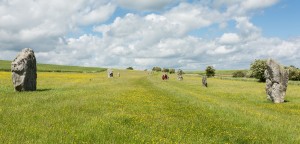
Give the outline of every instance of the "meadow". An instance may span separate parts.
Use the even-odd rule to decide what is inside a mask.
[[[34,92],[14,92],[11,80],[11,72],[0,71],[0,143],[300,143],[300,98],[298,85],[289,85],[286,97],[287,102],[282,104],[274,104],[266,100],[265,84],[254,81],[243,81],[227,79],[213,78],[208,78],[208,88],[201,87],[201,76],[196,74],[184,75],[184,81],[178,81],[175,74],[171,75],[169,81],[161,81],[161,73],[155,73],[151,75],[143,71],[114,70],[121,73],[121,77],[107,78],[106,72],[91,73],[49,72],[38,72],[37,86],[38,90]]]
[[[101,72],[107,70],[104,68],[92,67],[88,67],[70,66],[59,65],[47,64],[39,64],[38,62],[37,67],[37,71],[40,72],[69,72],[84,73],[88,73]],[[11,71],[11,61],[1,60],[0,61],[0,71]]]

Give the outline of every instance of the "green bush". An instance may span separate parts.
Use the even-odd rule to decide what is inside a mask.
[[[297,68],[293,66],[290,66],[286,68],[289,70],[289,80],[299,81],[300,79],[300,70]]]
[[[183,75],[185,73],[180,69],[178,69],[177,74],[178,75]]]
[[[209,77],[215,76],[215,68],[214,70],[213,66],[208,66],[205,71],[206,71],[206,76]]]
[[[161,71],[161,68],[159,67],[154,67],[153,66],[152,71],[156,71],[157,72]]]
[[[251,64],[250,69],[252,72],[252,76],[257,79],[259,79],[259,81],[264,82],[266,81],[266,79],[264,75],[264,73],[267,68],[266,60],[256,60],[252,63]]]
[[[171,74],[175,73],[175,69],[169,69],[169,73]]]
[[[125,68],[128,70],[133,70],[133,67],[127,67],[129,68]]]
[[[245,77],[249,78],[253,78],[253,75],[251,70],[249,70],[246,72],[246,76]]]
[[[163,68],[162,72],[164,72],[168,73],[169,71],[169,69],[167,68]]]
[[[239,70],[240,71],[235,71],[232,76],[233,77],[245,77],[246,76],[246,72]]]

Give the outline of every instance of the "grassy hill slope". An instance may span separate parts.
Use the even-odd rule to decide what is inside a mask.
[[[88,67],[70,66],[57,65],[47,64],[37,64],[37,71],[40,72],[88,72],[86,73],[94,72],[99,72],[107,70],[104,68],[92,67]],[[0,71],[11,71],[11,61],[0,60]]]
[[[0,72],[0,142],[5,143],[300,143],[300,125],[298,121],[300,117],[300,105],[299,86],[289,85],[287,93],[287,103],[281,104],[274,104],[267,101],[263,83],[227,80],[208,78],[208,88],[201,87],[201,77],[194,75],[185,76],[183,81],[177,81],[174,75],[170,75],[170,81],[162,81],[159,74],[149,75],[145,72],[131,71],[120,71],[121,77],[108,79],[105,73],[54,73],[42,72],[38,73],[38,92],[14,92],[12,86],[9,72]]]

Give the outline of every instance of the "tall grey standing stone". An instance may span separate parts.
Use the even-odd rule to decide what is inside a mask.
[[[283,103],[285,97],[288,84],[289,74],[288,70],[284,69],[283,67],[273,60],[272,59],[268,59],[267,62],[267,69],[265,70],[266,86],[267,99],[270,100],[275,103]]]
[[[36,89],[36,83],[37,75],[36,70],[37,72],[36,64],[36,60],[33,49],[28,48],[26,48],[22,50],[13,61],[11,64],[12,79],[15,91],[35,91]]]
[[[207,78],[208,77],[204,76],[202,78],[202,86],[208,87],[206,86],[208,86],[207,83]]]

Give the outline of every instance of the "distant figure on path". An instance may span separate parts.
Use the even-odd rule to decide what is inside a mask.
[[[118,77],[120,77],[120,72],[118,72]]]
[[[162,76],[162,80],[168,80],[169,78],[167,74],[163,74]]]

